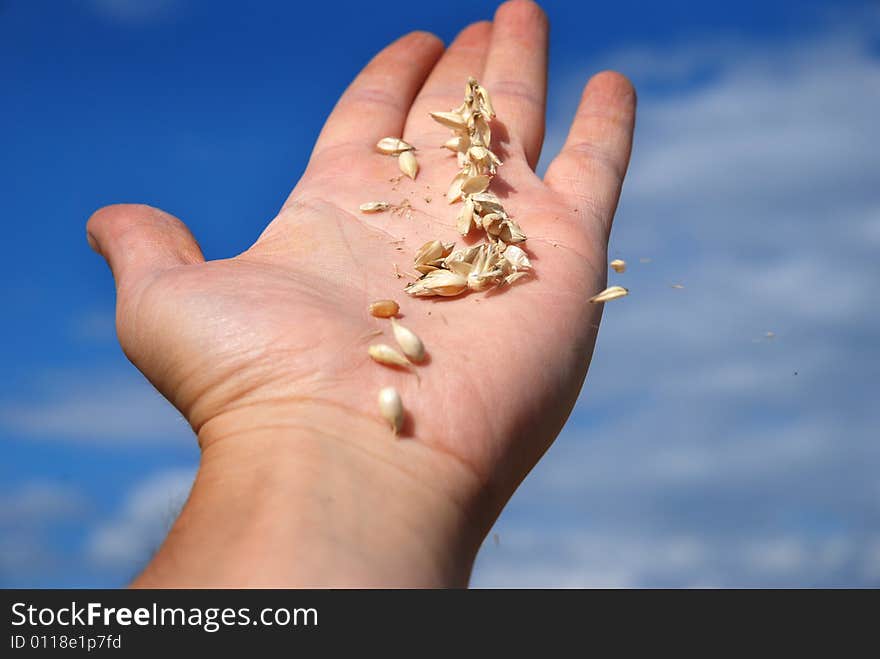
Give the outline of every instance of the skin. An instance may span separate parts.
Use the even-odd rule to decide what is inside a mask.
[[[422,32],[408,34],[378,53],[343,94],[320,135],[306,171],[281,210],[251,247],[233,259],[205,262],[196,241],[181,221],[153,207],[119,204],[98,210],[87,223],[88,242],[108,261],[117,284],[117,334],[127,356],[192,425],[203,452],[193,491],[163,545],[133,585],[145,587],[240,586],[466,586],[479,544],[513,492],[559,433],[582,387],[596,338],[602,307],[585,301],[605,286],[608,235],[630,154],[635,111],[635,91],[622,75],[605,71],[589,80],[566,142],[542,180],[533,173],[543,138],[546,80],[547,20],[538,6],[526,0],[513,0],[500,6],[492,21],[469,25],[446,50],[436,37]],[[392,264],[407,273],[418,245],[435,238],[470,244],[455,233],[456,208],[442,198],[457,165],[441,145],[451,134],[427,115],[459,105],[468,75],[475,75],[490,92],[497,112],[492,146],[505,163],[491,186],[530,239],[524,245],[537,273],[507,288],[448,299],[407,297]],[[366,313],[370,301],[392,298],[401,304],[400,321],[424,340],[429,358],[413,371],[384,367],[369,360],[366,347],[380,340],[393,345],[389,323]],[[388,181],[399,173],[395,161],[373,149],[379,138],[399,135],[416,146],[420,171],[417,180]],[[376,393],[384,386],[395,386],[404,400],[407,421],[397,439],[377,411]],[[358,213],[365,200],[411,201],[412,216]]]

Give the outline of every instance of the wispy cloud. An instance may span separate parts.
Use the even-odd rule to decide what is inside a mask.
[[[194,469],[170,469],[156,473],[134,486],[114,518],[101,524],[91,533],[86,545],[86,559],[103,570],[117,571],[133,576],[147,561],[160,544],[180,510],[190,491],[194,477]]]
[[[880,449],[875,438],[880,416],[874,400],[880,372],[875,345],[880,326],[875,287],[880,275],[876,251],[880,222],[879,156],[873,136],[880,105],[880,67],[869,26],[879,24],[872,12],[806,38],[769,42],[723,39],[614,53],[602,62],[647,83],[641,94],[636,146],[612,242],[612,254],[629,260],[629,271],[612,279],[631,288],[631,297],[609,304],[585,392],[566,430],[499,521],[500,548],[489,542],[478,560],[475,585],[880,585]],[[549,125],[548,149],[562,142],[568,119],[560,114]],[[574,104],[582,81],[571,76],[562,94]]]
[[[115,315],[113,310],[100,310],[96,309],[79,314],[72,318],[70,324],[70,330],[71,338],[79,342],[107,342],[116,340]]]
[[[46,481],[29,481],[16,488],[0,493],[0,525],[8,529],[13,526],[20,527],[32,527],[43,526],[61,519],[71,519],[79,517],[87,507],[86,499],[79,491],[56,482]]]
[[[184,419],[134,368],[111,372],[86,370],[57,372],[48,375],[36,386],[37,394],[20,396],[0,401],[0,427],[11,433],[40,439],[102,444],[186,441],[192,441],[192,431]]]
[[[497,587],[600,587],[618,588],[635,587],[736,587],[832,586],[846,584],[875,584],[880,582],[880,534],[856,544],[844,536],[827,535],[812,541],[797,535],[777,534],[751,540],[706,537],[702,535],[668,534],[660,537],[650,534],[600,534],[568,530],[546,535],[514,533],[507,535],[499,547],[486,547],[480,571],[476,584]]]
[[[68,559],[60,555],[47,540],[47,535],[53,529],[80,524],[91,506],[84,495],[74,488],[48,481],[29,481],[0,493],[0,586],[28,585],[28,580],[36,579],[40,573],[47,573]]]

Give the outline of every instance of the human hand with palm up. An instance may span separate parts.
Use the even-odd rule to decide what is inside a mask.
[[[577,398],[590,360],[602,308],[586,300],[605,286],[608,234],[630,153],[635,107],[633,87],[619,74],[601,73],[588,83],[564,147],[541,180],[534,172],[543,139],[546,74],[547,20],[535,3],[513,0],[499,7],[493,22],[471,24],[445,51],[440,41],[427,33],[410,33],[378,53],[343,94],[320,135],[306,171],[281,210],[251,247],[233,259],[205,262],[193,237],[180,221],[152,207],[124,205],[100,209],[87,224],[90,244],[107,258],[117,283],[117,325],[120,342],[132,362],[184,415],[198,434],[203,458],[191,496],[162,547],[135,584],[147,586],[465,586],[478,547],[502,507],[559,432]],[[394,274],[410,270],[414,251],[427,240],[461,241],[455,230],[455,208],[443,196],[458,167],[441,146],[450,134],[427,114],[457,106],[471,74],[490,91],[496,111],[492,147],[504,162],[491,186],[525,234],[535,274],[507,287],[450,298],[411,298],[401,291],[408,280]],[[401,304],[401,322],[423,338],[429,358],[415,369],[392,369],[369,360],[366,347],[391,335],[387,322],[366,313],[370,301],[392,298]],[[375,153],[377,139],[398,135],[417,148],[420,172],[416,180],[388,181],[399,173],[394,160]],[[399,390],[408,415],[397,439],[377,410],[376,393],[387,385]],[[378,199],[410,201],[410,213],[362,214],[358,205]]]

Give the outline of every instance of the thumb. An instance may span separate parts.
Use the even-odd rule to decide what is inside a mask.
[[[135,285],[144,278],[175,266],[202,263],[204,258],[195,238],[182,222],[168,213],[146,205],[120,204],[102,208],[93,214],[87,224],[87,236],[90,246],[107,260],[116,282],[117,289]]]

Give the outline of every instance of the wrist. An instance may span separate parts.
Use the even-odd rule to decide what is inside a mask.
[[[412,439],[398,439],[376,419],[362,417],[347,410],[310,406],[250,409],[224,415],[200,427],[201,465],[191,496],[160,552],[138,580],[136,585],[358,587],[383,586],[466,586],[475,554],[486,530],[474,522],[473,507],[480,488],[476,478],[463,464]],[[181,565],[184,556],[192,556],[192,565]]]

